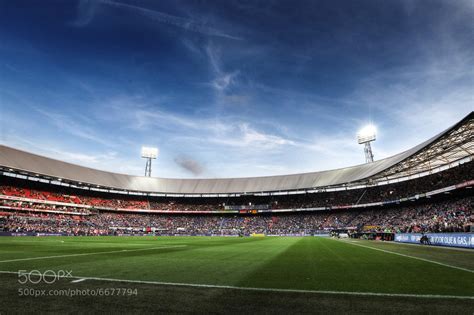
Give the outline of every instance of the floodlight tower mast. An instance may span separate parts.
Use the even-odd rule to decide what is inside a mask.
[[[152,159],[150,158],[146,158],[146,159],[145,176],[150,177],[151,177],[151,169]]]
[[[364,151],[365,155],[366,163],[372,163],[373,161],[373,153],[371,147],[370,142],[366,142],[364,145]]]
[[[360,144],[364,144],[364,150],[366,163],[371,163],[374,161],[374,157],[371,146],[371,142],[372,142],[376,140],[376,128],[372,125],[368,125],[360,130],[357,136],[358,142]]]
[[[146,159],[145,176],[150,177],[151,177],[151,175],[152,167],[151,169],[152,163],[152,159],[156,159],[158,155],[158,148],[146,147],[142,147],[141,153],[141,157]]]

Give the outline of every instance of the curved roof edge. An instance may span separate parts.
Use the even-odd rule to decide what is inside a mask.
[[[451,130],[474,116],[472,112],[453,126],[424,142],[408,150],[390,157],[367,164],[332,170],[298,174],[257,177],[234,178],[196,179],[179,179],[146,177],[121,174],[89,168],[57,160],[12,148],[4,145],[0,145],[0,166],[7,169],[12,169],[54,178],[59,178],[77,183],[88,184],[105,188],[152,193],[175,194],[232,194],[266,192],[300,190],[339,185],[365,180],[388,169],[401,162],[425,148]]]

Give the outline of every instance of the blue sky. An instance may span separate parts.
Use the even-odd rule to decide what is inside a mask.
[[[313,171],[350,166],[364,162],[363,148],[356,143],[357,130],[372,121],[378,128],[378,138],[373,147],[376,160],[410,148],[450,126],[473,110],[474,64],[473,18],[474,8],[471,1],[398,0],[378,1],[258,1],[254,0],[204,1],[140,1],[136,0],[70,1],[0,1],[0,142],[7,145],[94,168],[139,175],[144,172],[144,161],[139,157],[141,145],[160,147],[160,156],[154,164],[153,175],[163,177],[217,177],[269,175]]]

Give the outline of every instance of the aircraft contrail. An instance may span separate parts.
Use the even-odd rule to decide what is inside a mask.
[[[153,10],[137,6],[108,0],[100,0],[100,4],[108,5],[114,7],[128,10],[160,23],[162,23],[176,26],[190,31],[207,35],[222,37],[237,40],[241,40],[241,38],[227,34],[221,31],[214,28],[210,27],[189,19],[172,15],[158,11]],[[89,10],[82,8],[80,9],[90,14],[94,8],[89,8]],[[87,23],[80,22],[80,24],[88,24]],[[83,2],[79,5],[83,7]],[[89,18],[85,20],[91,20]]]

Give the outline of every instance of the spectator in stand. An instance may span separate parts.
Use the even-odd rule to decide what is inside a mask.
[[[63,233],[74,235],[90,235],[111,234],[115,232],[124,233],[143,233],[148,229],[160,235],[173,235],[182,233],[188,235],[234,235],[256,233],[263,233],[271,235],[286,235],[291,234],[298,235],[309,234],[350,227],[355,227],[360,230],[379,232],[467,232],[474,224],[474,215],[472,208],[474,201],[473,196],[461,199],[439,202],[435,202],[422,205],[373,210],[343,210],[319,211],[290,214],[244,216],[240,215],[181,215],[159,214],[142,214],[107,212],[79,216],[75,215],[50,213],[13,212],[8,217],[4,226],[9,231],[28,232]]]
[[[266,205],[272,209],[326,207],[368,203],[381,201],[394,200],[407,197],[445,187],[451,185],[474,179],[474,161],[441,172],[404,182],[361,189],[279,196],[248,196],[217,198],[177,198],[130,196],[101,193],[97,192],[93,197],[91,191],[83,191],[78,189],[65,192],[45,190],[55,186],[40,186],[46,189],[33,189],[20,186],[32,183],[25,181],[9,179],[13,184],[0,186],[0,192],[4,195],[66,203],[88,205],[98,208],[119,209],[148,209],[168,211],[206,211],[223,210],[225,205]],[[62,187],[55,187],[59,189],[67,189]]]

